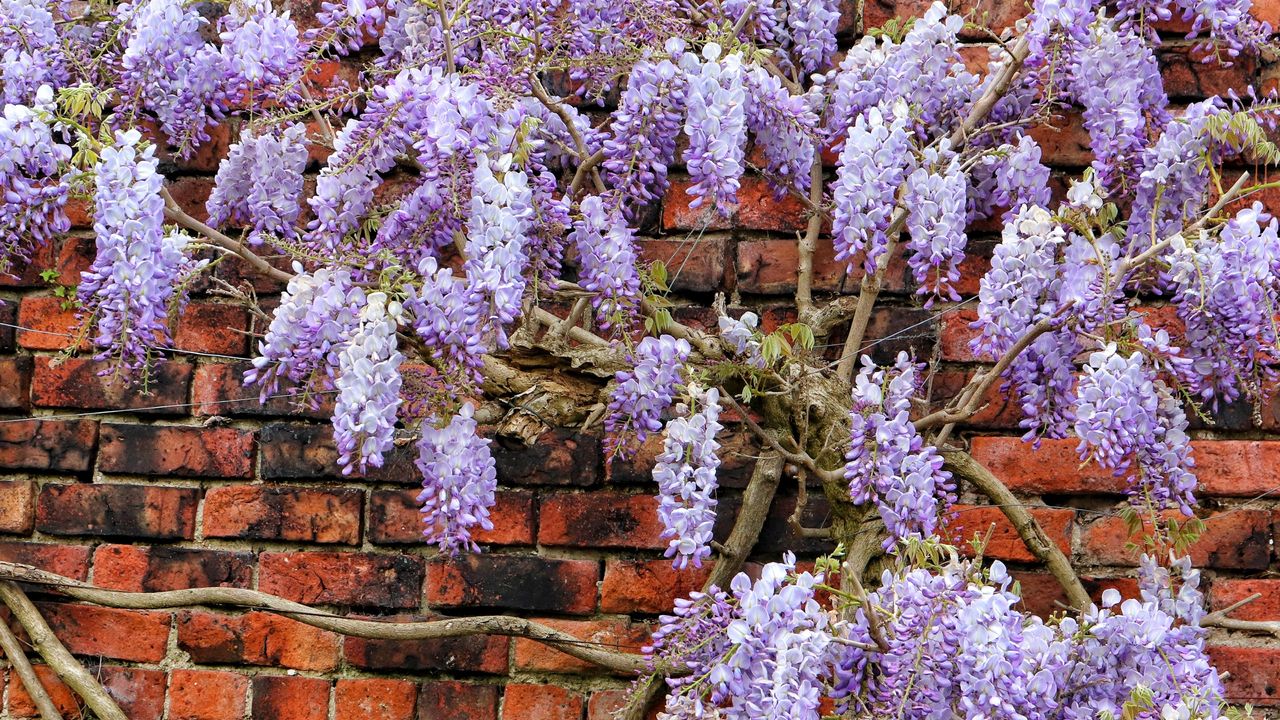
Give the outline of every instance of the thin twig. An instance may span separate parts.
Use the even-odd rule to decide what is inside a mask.
[[[14,671],[19,677],[24,688],[35,704],[42,720],[62,720],[62,716],[41,682],[25,653],[24,648],[6,623],[0,622],[0,644]]]
[[[251,265],[254,269],[275,280],[287,282],[294,277],[292,273],[276,268],[245,246],[188,214],[176,201],[166,188],[162,187],[161,194],[165,202],[165,214],[167,218],[183,227],[203,235],[209,242],[238,256]]]

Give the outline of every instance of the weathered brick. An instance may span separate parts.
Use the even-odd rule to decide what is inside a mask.
[[[168,639],[171,614],[167,612],[128,610],[67,603],[38,603],[42,614],[56,635],[73,654],[104,657],[120,660],[140,662],[157,662],[164,657]]]
[[[605,564],[604,578],[601,588],[601,611],[608,613],[669,613],[677,597],[687,597],[690,592],[701,589],[713,566],[711,562],[705,562],[702,568],[689,567],[683,570],[676,570],[668,559],[656,560],[608,560]]]
[[[1046,123],[1041,123],[1032,127],[1029,134],[1041,147],[1043,160],[1048,164],[1060,167],[1084,167],[1090,165],[1094,160],[1089,133],[1084,127],[1082,115],[1078,112],[1068,112],[1063,114],[1056,114]]]
[[[73,307],[64,307],[62,299],[50,296],[29,296],[23,298],[19,306],[17,323],[22,329],[17,330],[17,342],[21,347],[31,350],[65,350],[74,343],[81,323],[77,317],[78,311]],[[77,347],[82,350],[89,348],[88,338],[86,334],[81,340]]]
[[[616,652],[639,654],[650,639],[650,629],[643,625],[624,620],[586,620],[540,619],[539,622],[595,645]],[[530,639],[516,638],[514,642],[514,670],[521,671],[584,674],[592,674],[602,672],[599,666],[570,656],[548,645]]]
[[[160,720],[164,710],[167,678],[165,671],[139,668],[107,666],[99,669],[99,678],[104,688],[116,701],[129,720]]]
[[[355,544],[359,542],[363,502],[363,491],[351,488],[319,489],[253,485],[216,487],[207,491],[203,512],[203,531],[206,538],[260,539],[321,543]]]
[[[61,239],[39,243],[32,254],[30,263],[15,262],[10,274],[0,274],[0,286],[28,288],[47,288],[52,284],[75,286],[80,282],[82,272],[89,269],[95,250],[94,238],[75,236],[66,236]],[[51,280],[46,280],[41,274],[52,269],[57,275]]]
[[[518,684],[508,684],[504,690],[501,720],[569,720],[578,718],[582,715],[584,704],[582,696],[570,690],[552,685]]]
[[[665,548],[668,542],[660,537],[664,529],[657,515],[657,501],[653,495],[626,495],[621,493],[596,491],[578,494],[556,494],[542,497],[540,502],[538,540],[542,545],[563,545],[593,547]]]
[[[201,587],[251,587],[253,583],[253,565],[254,557],[252,553],[204,549],[187,549],[162,546],[148,547],[109,544],[99,546],[94,552],[94,585],[133,592],[153,592]]]
[[[767,182],[757,176],[745,176],[741,178],[736,207],[728,218],[722,215],[711,202],[705,202],[698,208],[689,207],[696,197],[687,194],[692,182],[687,177],[674,176],[663,200],[662,226],[667,230],[686,230],[696,232],[724,230],[734,227],[782,232],[792,232],[804,230],[807,224],[807,210],[800,200],[789,194],[778,199]]]
[[[1262,570],[1270,565],[1271,513],[1264,510],[1241,509],[1217,514],[1204,519],[1205,529],[1198,539],[1189,547],[1188,554],[1195,566],[1222,569],[1247,570]],[[1130,538],[1125,521],[1118,517],[1109,516],[1100,518],[1083,527],[1080,551],[1083,560],[1092,564],[1133,566],[1138,564],[1139,551],[1125,547]],[[1168,518],[1182,520],[1180,515],[1173,513]]]
[[[259,433],[261,460],[260,466],[263,479],[308,479],[337,476],[342,471],[337,464],[338,454],[332,436],[332,427],[327,425],[292,423],[274,423],[263,428]],[[415,484],[421,483],[421,474],[414,465],[416,451],[411,447],[395,448],[387,457],[383,468],[370,468],[366,474],[352,473],[352,477],[364,477],[374,480]]]
[[[726,256],[731,240],[726,234],[704,234],[686,239],[640,239],[637,244],[641,262],[647,264],[657,261],[664,263],[668,271],[668,284],[671,289],[678,292],[713,292],[722,288],[725,278]]]
[[[34,669],[40,682],[61,714],[67,718],[81,717],[82,709],[80,698],[62,682],[51,668],[45,665],[34,665]],[[9,692],[8,697],[8,716],[17,719],[40,718],[40,714],[20,678],[11,670],[7,671]]]
[[[247,676],[233,672],[202,670],[174,669],[170,676],[168,720],[243,720],[250,681]]]
[[[308,552],[304,553],[264,553],[260,559],[259,590],[300,602],[386,608],[413,608],[420,604],[424,572],[423,559],[414,556],[353,553]]]
[[[15,347],[15,327],[17,316],[17,310],[13,303],[6,303],[0,306],[0,351],[5,352],[12,352]]]
[[[437,559],[430,564],[427,591],[427,602],[434,607],[484,607],[572,614],[589,614],[596,606],[596,585],[599,575],[598,565],[595,561],[554,559],[530,556],[506,556],[489,554]]]
[[[509,638],[489,635],[475,635],[462,637],[416,640],[382,640],[346,637],[343,649],[347,662],[356,667],[367,670],[422,671],[434,672],[443,671],[506,674],[508,661]],[[406,615],[393,618],[399,621],[431,620],[438,618],[415,615]]]
[[[341,679],[336,682],[334,692],[334,720],[415,720],[418,689],[415,684],[406,680],[384,679]]]
[[[1214,440],[1210,441],[1193,441],[1192,445],[1195,464],[1194,470],[1200,482],[1200,494],[1216,496],[1253,497],[1272,491],[1280,480],[1280,442],[1271,441],[1231,440]]]
[[[1198,99],[1216,95],[1226,95],[1233,90],[1241,92],[1253,83],[1257,67],[1257,61],[1246,53],[1236,58],[1229,64],[1212,62],[1203,63],[1207,51],[1194,48],[1193,42],[1170,42],[1162,45],[1157,54],[1160,64],[1165,92],[1172,98]]]
[[[940,323],[940,337],[941,359],[950,362],[972,362],[980,359],[971,348],[970,342],[979,335],[978,331],[971,327],[972,323],[977,319],[977,312],[971,309],[960,309],[942,316]]]
[[[1013,561],[1032,562],[1037,559],[1028,549],[1013,525],[999,508],[988,506],[956,505],[948,515],[941,534],[967,554],[973,554],[972,539],[986,539],[989,530],[991,534],[984,548],[984,557]],[[1049,538],[1069,557],[1071,552],[1071,529],[1075,514],[1073,510],[1068,510],[1032,507],[1027,509]]]
[[[999,383],[994,383],[987,391],[982,399],[982,407],[971,417],[960,425],[989,429],[1013,430],[1018,428],[1023,415],[1016,396],[1000,391]],[[928,411],[942,410],[951,400],[957,396],[973,377],[973,372],[967,371],[943,369],[934,376],[932,398]]]
[[[1123,493],[1128,485],[1125,479],[1116,477],[1113,471],[1100,467],[1095,463],[1081,466],[1077,449],[1078,441],[1074,439],[1054,440],[1043,440],[1038,450],[1016,437],[976,437],[971,440],[970,451],[973,457],[1003,481],[1013,492],[1034,494],[1047,493],[1078,494],[1104,493],[1113,494]]]
[[[158,539],[193,538],[199,490],[194,488],[115,484],[47,484],[41,488],[36,513],[36,528],[42,532],[59,535],[87,535]]]
[[[181,207],[194,218],[203,222],[208,221],[207,201],[213,188],[213,178],[208,176],[184,176],[172,180],[166,183],[169,192]]]
[[[8,422],[0,424],[0,468],[85,472],[91,468],[94,448],[98,435],[98,426],[96,422],[84,420],[34,419],[20,422]]]
[[[266,676],[260,675],[253,678],[251,720],[328,720],[330,685],[328,680],[317,678],[290,676]]]
[[[1013,28],[1015,23],[1026,14],[1026,7],[1017,3],[1010,3],[999,0],[960,0],[947,5],[950,11],[965,18],[976,25],[997,32]],[[922,17],[928,10],[931,4],[928,0],[872,0],[863,5],[863,27],[869,29],[882,27],[892,18],[902,20]],[[989,39],[988,35],[975,27],[967,25],[960,34],[967,39]]]
[[[369,540],[378,544],[418,544],[422,542],[424,526],[418,500],[419,490],[376,490],[371,493],[368,536]],[[532,493],[520,491],[497,491],[494,504],[490,509],[490,518],[494,526],[492,530],[472,530],[472,539],[483,545],[532,545],[534,541],[534,502]]]
[[[28,534],[33,527],[35,499],[34,483],[27,480],[0,482],[0,533]]]
[[[188,304],[181,315],[174,336],[174,347],[182,350],[223,355],[243,356],[248,348],[248,315],[244,308],[227,304],[193,302]]]
[[[1206,648],[1216,671],[1229,673],[1224,683],[1228,700],[1268,707],[1280,705],[1280,649],[1272,647],[1244,647],[1213,645]]]
[[[314,409],[301,401],[301,395],[290,397],[273,397],[264,403],[259,400],[259,394],[255,388],[243,386],[244,371],[252,367],[250,361],[238,362],[218,362],[202,364],[196,368],[192,382],[193,414],[204,416],[283,416],[326,419],[332,415],[333,395],[326,395],[315,398],[320,401]]]
[[[252,473],[253,432],[238,429],[120,424],[106,424],[102,427],[98,468],[105,472],[193,477],[236,478],[250,478]]]
[[[36,406],[43,407],[89,409],[141,409],[148,413],[178,415],[186,414],[186,405],[192,370],[190,364],[179,360],[161,363],[152,370],[153,376],[145,394],[120,376],[100,374],[107,364],[83,358],[53,358],[42,356],[35,358],[31,400]]]
[[[418,701],[418,720],[497,720],[499,687],[494,685],[483,685],[453,681],[444,680],[423,682]]]
[[[89,569],[90,549],[86,547],[28,542],[0,542],[0,560],[33,566],[66,577],[82,581],[87,578]]]
[[[600,445],[598,436],[557,429],[546,432],[531,446],[508,447],[495,443],[492,451],[499,479],[502,484],[575,486],[588,487],[597,482],[601,459]]]
[[[207,664],[246,664],[278,667],[321,672],[332,671],[339,666],[340,640],[335,634],[267,612],[249,612],[242,615],[231,615],[201,611],[183,611],[178,614],[178,646],[190,655],[192,662]]]
[[[1280,617],[1280,579],[1249,578],[1245,579],[1218,578],[1213,581],[1210,595],[1212,610],[1220,610],[1239,602],[1244,601],[1256,594],[1261,596],[1231,612],[1230,617],[1243,620],[1273,620]]]
[[[0,357],[0,410],[27,410],[30,406],[30,390],[33,371],[33,358],[26,356]]]

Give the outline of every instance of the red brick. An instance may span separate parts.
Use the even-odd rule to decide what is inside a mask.
[[[726,219],[708,200],[696,209],[688,207],[695,198],[687,192],[692,185],[688,178],[674,177],[663,199],[663,228],[669,230],[687,230],[695,232],[725,230],[733,227],[784,232],[803,231],[807,224],[807,210],[800,200],[790,195],[778,199],[767,182],[757,176],[743,176],[737,198],[738,205]]]
[[[241,307],[227,304],[205,303],[190,303],[183,311],[174,336],[174,346],[180,350],[223,355],[243,356],[248,348],[248,313]]]
[[[30,565],[66,577],[82,581],[88,578],[90,549],[86,547],[28,542],[0,542],[0,561]]]
[[[209,177],[187,176],[174,179],[166,183],[169,192],[180,206],[193,217],[205,223],[209,219],[206,207],[207,200],[213,188],[213,179]]]
[[[262,478],[268,480],[295,479],[312,479],[339,475],[341,471],[337,464],[338,454],[332,436],[332,428],[327,424],[273,423],[259,430],[260,470]],[[407,446],[392,450],[382,468],[370,468],[366,474],[352,473],[351,477],[364,477],[373,480],[420,485],[421,474],[414,465],[416,450]]]
[[[304,603],[336,604],[361,607],[412,608],[420,606],[424,572],[423,560],[419,557],[402,555],[376,555],[357,553],[308,552],[304,553],[264,553],[260,560],[259,590]]]
[[[336,682],[334,694],[335,702],[334,720],[414,720],[418,690],[416,685],[410,681],[389,679],[341,679]]]
[[[676,598],[687,597],[691,592],[702,589],[713,563],[705,563],[702,568],[690,567],[680,571],[673,568],[670,560],[606,560],[603,583],[601,589],[601,611],[608,613],[647,613],[656,614],[670,612]]]
[[[977,311],[970,309],[961,309],[942,316],[940,321],[941,327],[940,335],[942,360],[952,362],[971,362],[981,359],[989,359],[978,357],[971,348],[970,341],[979,336],[979,332],[971,327],[971,323],[977,319]]]
[[[498,695],[500,688],[494,685],[482,685],[445,680],[423,682],[418,703],[418,720],[496,720],[498,711]]]
[[[363,494],[362,490],[347,488],[321,489],[252,485],[216,487],[206,493],[203,515],[203,531],[206,538],[257,539],[325,543],[357,544],[360,540]]]
[[[0,532],[6,533],[25,534],[29,533],[33,526],[34,514],[34,483],[26,480],[0,482]]]
[[[323,679],[292,676],[259,676],[253,678],[251,720],[327,720],[328,715],[330,688],[329,681]]]
[[[189,654],[193,662],[205,664],[230,664],[241,663],[322,672],[336,670],[339,661],[340,641],[335,634],[267,612],[249,612],[242,615],[230,615],[200,611],[183,611],[178,616],[178,646]]]
[[[368,537],[372,542],[380,544],[420,544],[423,540],[423,523],[417,498],[420,490],[378,490],[371,493]],[[533,494],[521,491],[498,491],[495,495],[495,503],[490,509],[490,518],[494,526],[493,530],[473,530],[472,537],[478,543],[484,545],[533,545],[534,539]]]
[[[507,672],[510,641],[507,637],[491,635],[475,635],[469,636],[415,640],[380,640],[351,637],[345,638],[343,651],[349,665],[366,670],[419,671],[436,672],[440,671],[503,674]],[[439,619],[439,616],[402,615],[384,619],[406,622]]]
[[[242,720],[246,707],[246,700],[250,682],[248,677],[234,672],[178,669],[171,672],[169,692],[169,707],[168,720]]]
[[[129,720],[159,720],[164,712],[166,688],[166,675],[164,671],[138,668],[114,667],[104,667],[99,670],[99,678],[104,688],[116,701]]]
[[[1257,594],[1262,596],[1231,612],[1230,617],[1242,620],[1274,620],[1280,617],[1280,579],[1263,579],[1257,578],[1243,579],[1217,578],[1213,582],[1210,594],[1212,610],[1220,610]]]
[[[586,487],[595,484],[600,475],[601,455],[599,438],[594,435],[566,430],[558,429],[547,431],[530,446],[510,448],[498,445],[493,448],[493,455],[497,468],[498,479],[503,484],[571,486]]]
[[[971,418],[960,424],[980,428],[1015,430],[1023,416],[1016,396],[1000,390],[1000,382],[991,386],[985,394],[981,407]],[[930,412],[941,409],[960,393],[973,377],[973,373],[968,371],[942,369],[934,377],[932,391],[932,401],[928,409]]]
[[[30,296],[22,299],[19,307],[17,324],[23,328],[18,330],[17,339],[19,346],[31,350],[64,350],[71,346],[80,329],[80,323],[77,317],[78,312],[74,307],[64,308],[62,299],[50,296]],[[83,351],[90,346],[86,335],[77,346]]]
[[[1016,571],[1009,573],[1019,583],[1021,600],[1020,609],[1046,619],[1053,614],[1062,612],[1062,605],[1068,604],[1067,597],[1056,578],[1047,573]]]
[[[1253,441],[1214,440],[1210,441],[1196,441],[1192,443],[1196,474],[1200,481],[1200,494],[1216,496],[1254,497],[1274,490],[1276,483],[1276,468],[1280,467],[1280,442]]]
[[[34,375],[31,398],[35,406],[60,408],[131,410],[155,408],[144,412],[182,415],[187,413],[186,406],[192,370],[190,364],[180,361],[169,361],[161,363],[152,370],[153,376],[144,394],[139,387],[130,385],[122,376],[101,374],[108,364],[81,358],[53,358],[42,356],[35,358]]]
[[[327,395],[317,398],[321,401],[317,407],[312,408],[301,402],[301,395],[290,397],[273,397],[264,403],[259,401],[259,393],[255,387],[246,387],[243,383],[244,372],[253,366],[247,362],[208,363],[197,366],[192,383],[193,414],[204,416],[214,415],[225,416],[291,416],[320,419],[327,419],[332,415],[333,395]]]
[[[668,271],[668,283],[672,290],[692,292],[713,292],[722,288],[724,284],[727,248],[731,242],[729,236],[716,234],[705,234],[681,239],[640,239],[637,244],[641,262],[647,264],[657,261],[664,263]]]
[[[1084,127],[1082,115],[1076,111],[1053,116],[1048,123],[1042,123],[1031,127],[1029,134],[1041,147],[1043,161],[1047,164],[1063,167],[1082,167],[1090,165],[1094,160],[1089,133]]]
[[[612,651],[639,654],[650,639],[650,629],[640,624],[633,624],[627,620],[580,620],[542,619],[539,622],[593,644]],[[521,671],[584,674],[601,673],[599,666],[570,656],[548,645],[530,639],[516,638],[514,642],[514,670]]]
[[[1114,475],[1113,471],[1091,463],[1082,467],[1077,453],[1078,439],[1044,440],[1038,450],[1017,437],[976,437],[971,440],[971,454],[1016,493],[1060,493],[1064,494],[1123,493],[1127,486],[1127,481]]]
[[[598,562],[583,560],[563,560],[529,556],[503,556],[489,554],[437,559],[430,564],[427,588],[427,602],[434,607],[484,607],[572,614],[590,614],[596,604],[596,586],[599,575]]]
[[[91,469],[93,450],[98,434],[97,422],[82,420],[33,419],[21,422],[7,422],[0,425],[0,468],[84,472]]]
[[[949,542],[957,546],[967,554],[973,554],[973,545],[969,542],[974,538],[985,539],[989,530],[991,534],[984,550],[984,557],[1013,561],[1032,562],[1037,559],[1028,549],[1012,524],[999,508],[987,506],[956,505],[948,515],[942,532]],[[1031,507],[1029,511],[1050,539],[1069,557],[1071,553],[1071,528],[1075,515],[1074,511]]]
[[[42,685],[61,714],[67,718],[76,718],[81,716],[81,705],[78,696],[60,680],[52,669],[44,665],[35,665],[34,669]],[[9,689],[8,716],[14,718],[39,718],[40,714],[20,678],[10,670],[7,672]]]
[[[99,656],[120,660],[143,662],[159,662],[165,655],[169,632],[171,614],[167,612],[114,609],[80,604],[56,603],[40,603],[41,611],[53,631],[72,653],[80,655]]]
[[[0,274],[0,286],[31,288],[48,288],[52,284],[75,286],[81,281],[81,272],[89,268],[95,251],[95,244],[92,238],[68,236],[61,239],[37,244],[28,263],[15,262],[9,274]],[[57,276],[51,281],[47,281],[40,275],[47,270],[57,271]]]
[[[1208,646],[1208,653],[1217,671],[1230,673],[1224,683],[1228,701],[1240,704],[1248,703],[1253,705],[1270,707],[1280,705],[1280,649],[1269,647]]]
[[[201,587],[251,587],[253,583],[253,553],[217,550],[176,548],[164,546],[148,547],[108,544],[97,547],[94,556],[94,585],[135,592],[153,592]]]
[[[737,287],[741,292],[757,294],[791,294],[795,289],[799,259],[799,251],[795,238],[754,238],[741,240],[737,246]],[[820,291],[855,290],[863,275],[860,264],[852,273],[848,272],[847,264],[834,260],[834,247],[828,237],[819,240],[813,259],[814,274],[813,288]],[[885,287],[890,290],[902,290],[906,285],[905,264],[896,257],[887,274]]]
[[[33,365],[32,358],[27,356],[0,358],[0,410],[14,410],[27,411],[30,406],[30,390]]]
[[[1188,553],[1195,566],[1222,569],[1249,570],[1264,570],[1270,565],[1271,514],[1264,510],[1235,510],[1208,517],[1204,520],[1205,528],[1199,539],[1190,546]],[[1125,547],[1130,538],[1125,522],[1120,517],[1102,517],[1083,527],[1081,553],[1083,561],[1094,564],[1135,566],[1138,560],[1138,552]],[[1182,521],[1181,515],[1174,513],[1167,516]]]
[[[191,539],[194,535],[195,519],[199,490],[194,488],[115,484],[47,484],[40,490],[36,512],[36,528],[42,532],[59,535],[88,535],[159,539]]]
[[[102,429],[98,468],[105,472],[192,477],[249,478],[252,474],[253,432],[231,428],[214,428],[113,424],[105,424]]]
[[[581,716],[584,708],[583,698],[578,694],[567,689],[551,685],[517,684],[508,684],[504,690],[502,720],[573,720]]]
[[[1255,60],[1246,54],[1239,55],[1230,66],[1219,63],[1202,63],[1207,51],[1194,49],[1192,42],[1170,42],[1164,44],[1158,52],[1164,89],[1171,98],[1197,99],[1217,95],[1226,95],[1232,90],[1242,92],[1253,83],[1257,65]]]
[[[663,527],[657,516],[657,501],[653,495],[626,495],[619,493],[598,491],[584,494],[560,494],[545,496],[540,501],[538,542],[545,545],[566,545],[586,547],[621,547],[659,549],[667,546],[667,541],[661,538]]]

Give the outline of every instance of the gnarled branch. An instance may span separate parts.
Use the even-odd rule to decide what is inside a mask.
[[[0,623],[0,644],[15,674],[17,674],[24,688],[33,701],[42,720],[62,720],[62,716],[40,681],[26,655],[24,649],[18,639],[6,623]]]

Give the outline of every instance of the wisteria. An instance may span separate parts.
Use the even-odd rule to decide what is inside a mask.
[[[70,160],[71,148],[55,140],[50,127],[41,117],[40,108],[17,104],[6,104],[0,117],[0,194],[5,200],[0,206],[0,276],[10,271],[14,263],[29,260],[33,245],[50,241],[54,235],[68,231],[71,226],[64,209],[69,188],[60,178],[60,164]],[[46,85],[36,96],[46,106],[52,99],[51,89]]]
[[[850,418],[851,440],[844,471],[854,503],[876,502],[889,533],[884,545],[887,549],[910,537],[928,537],[934,533],[940,516],[954,493],[949,473],[942,469],[943,461],[933,446],[927,445],[912,424],[910,417],[911,402],[918,392],[919,370],[906,354],[902,352],[891,369],[878,369],[869,358],[855,380]]]
[[[148,367],[154,346],[167,344],[170,337],[168,318],[186,298],[180,284],[202,264],[187,256],[188,238],[178,232],[167,232],[163,226],[162,176],[158,172],[153,145],[139,150],[140,134],[134,130],[117,134],[114,145],[103,149],[96,170],[96,208],[94,228],[97,240],[96,257],[79,286],[80,300],[97,321],[97,333],[94,340],[99,359],[116,359],[127,370],[140,371]]]
[[[897,719],[1219,720],[1224,686],[1205,653],[1206,614],[1198,576],[1184,557],[1197,504],[1192,445],[1222,416],[1259,420],[1280,378],[1280,225],[1257,200],[1272,185],[1252,166],[1280,162],[1278,93],[1235,87],[1223,98],[1170,97],[1180,55],[1246,67],[1274,38],[1247,0],[1034,0],[1021,12],[897,6],[879,28],[833,0],[625,0],[326,1],[304,14],[264,0],[211,4],[139,0],[112,6],[49,0],[0,0],[0,266],[23,348],[41,350],[27,316],[57,299],[112,381],[135,382],[168,353],[189,292],[253,318],[247,387],[330,415],[337,468],[364,477],[416,441],[424,538],[445,554],[481,550],[506,456],[574,431],[574,469],[596,457],[611,488],[649,478],[659,543],[683,583],[705,567],[714,580],[661,619],[649,655],[669,692],[660,718],[816,720],[827,712]],[[1098,605],[1020,511],[1035,488],[968,472],[985,439],[1017,423],[1029,454],[1047,438],[1121,480],[1083,490],[1148,533],[1137,599],[1106,592]],[[939,540],[959,502],[982,506],[991,499],[1070,595],[1072,606],[1043,619],[1028,613],[996,546],[979,563]],[[800,539],[834,555],[741,568]],[[91,225],[96,256],[82,278],[66,280]],[[1179,16],[1190,40],[1162,47]],[[200,376],[229,368],[208,357],[192,365]],[[1198,76],[1206,88],[1237,75]]]
[[[423,477],[423,491],[419,496],[427,541],[438,546],[444,552],[453,554],[465,550],[479,550],[472,535],[473,531],[494,529],[488,509],[493,505],[497,482],[496,467],[489,448],[489,441],[479,436],[472,406],[465,403],[444,427],[436,427],[441,423],[435,416],[424,421],[418,446],[417,466]]]
[[[719,422],[720,400],[718,389],[711,388],[703,392],[691,391],[690,396],[698,408],[687,417],[673,418],[664,429],[664,450],[656,459],[653,474],[659,493],[658,515],[664,526],[663,537],[670,537],[666,557],[674,557],[674,567],[683,568],[690,564],[698,568],[711,553],[711,544],[716,514],[716,471],[720,464],[716,435],[723,428]]]
[[[609,445],[612,454],[624,457],[649,434],[662,430],[661,414],[669,407],[682,378],[681,366],[688,358],[692,349],[687,341],[664,335],[660,337],[646,337],[635,348],[632,371],[619,371],[616,377],[616,385],[612,392],[604,426],[610,435]]]
[[[367,295],[359,326],[339,353],[336,386],[338,391],[333,418],[334,436],[344,474],[358,467],[363,471],[368,466],[379,467],[383,464],[384,454],[392,448],[397,409],[401,402],[400,391],[402,379],[398,368],[404,357],[397,349],[396,327],[402,313],[401,304],[388,299],[384,293],[376,292]]]
[[[304,142],[306,129],[301,123],[286,128],[279,136],[271,134],[256,135],[247,130],[238,143],[232,146],[226,159],[219,167],[214,186],[206,205],[211,225],[218,227],[230,222],[250,226],[246,239],[251,244],[260,244],[266,235],[288,240],[295,236],[304,180],[303,175],[308,159],[308,153]]]

